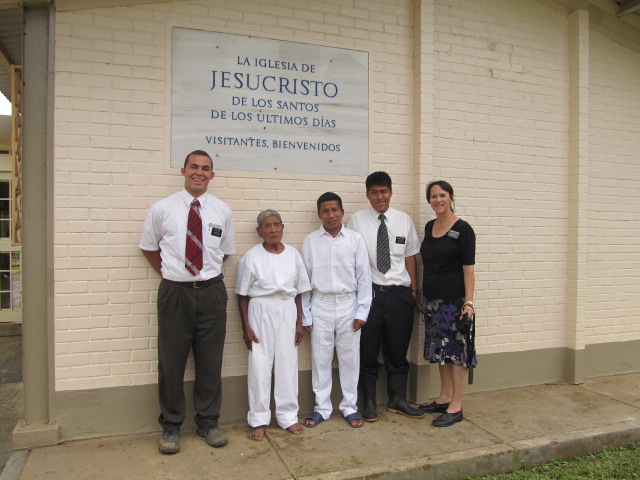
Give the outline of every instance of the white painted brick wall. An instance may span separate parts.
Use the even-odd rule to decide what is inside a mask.
[[[180,22],[217,30],[370,51],[370,170],[386,169],[394,179],[393,205],[417,218],[432,217],[426,204],[414,204],[413,47],[411,0],[214,1],[201,0],[57,13],[55,131],[55,343],[57,391],[155,383],[156,379],[156,291],[158,279],[137,249],[143,220],[149,206],[183,186],[178,170],[170,170],[165,156],[166,22]],[[477,268],[478,348],[480,354],[564,347],[568,197],[568,60],[566,15],[530,0],[434,0],[433,158],[428,159],[434,177],[450,180],[456,190],[459,214],[473,225],[478,236]],[[593,178],[589,193],[593,242],[589,252],[588,343],[640,339],[636,302],[640,283],[636,276],[639,209],[637,156],[639,100],[637,54],[594,34],[592,86],[599,100],[591,100],[594,134],[592,151]],[[237,260],[256,242],[255,217],[261,208],[279,208],[286,223],[285,241],[299,247],[306,234],[318,227],[314,209],[317,196],[330,189],[342,194],[348,216],[366,205],[364,178],[218,171],[210,190],[231,205],[236,224],[238,254],[227,261],[225,271],[230,298],[223,376],[246,375],[246,356],[233,289]],[[300,348],[300,369],[310,370],[308,337]],[[414,337],[413,349],[423,341]],[[191,362],[186,376],[193,377]]]
[[[393,201],[400,209],[413,212],[407,187],[411,182],[411,59],[410,1],[392,1],[309,3],[265,1],[189,2],[57,13],[56,33],[55,247],[56,308],[56,390],[70,390],[156,382],[156,291],[158,280],[137,249],[142,223],[149,205],[182,187],[180,172],[168,170],[164,153],[164,127],[166,22],[183,22],[208,28],[300,41],[314,41],[340,47],[370,50],[372,67],[371,88],[372,105],[371,158],[372,169],[387,169],[393,177],[397,191]],[[281,210],[287,225],[285,241],[299,247],[306,235],[318,226],[314,203],[319,194],[332,189],[342,194],[348,214],[367,205],[363,178],[283,175],[219,171],[211,186],[212,192],[229,203],[235,215],[239,255],[230,258],[224,268],[230,297],[227,341],[223,376],[246,375],[246,356],[233,288],[238,257],[258,241],[255,231],[255,217],[260,209],[269,207]],[[309,343],[306,338],[300,351],[300,369],[310,369]],[[190,364],[188,379],[194,375]]]
[[[470,222],[477,234],[477,289],[479,353],[491,353],[564,346],[566,249],[568,196],[567,192],[567,32],[566,17],[536,2],[519,1],[507,2],[468,1],[439,1],[435,8],[435,45],[434,177],[448,179],[454,187],[459,215]]]
[[[589,246],[587,252],[587,316],[585,330],[587,344],[635,340],[639,338],[640,331],[638,298],[640,298],[640,251],[638,238],[640,230],[640,193],[638,186],[640,179],[640,54],[592,30],[591,35],[590,111],[591,119],[590,127],[589,218]]]

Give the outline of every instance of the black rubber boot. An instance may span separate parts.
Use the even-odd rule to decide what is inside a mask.
[[[407,417],[418,419],[424,417],[424,412],[409,405],[406,400],[406,390],[408,375],[409,374],[403,373],[388,374],[388,384],[387,382],[389,400],[388,405],[388,411],[392,413],[398,413]]]
[[[367,383],[361,383],[361,391],[363,400],[362,417],[364,421],[370,422],[374,422],[378,420],[377,408],[376,395],[376,382],[371,382]]]

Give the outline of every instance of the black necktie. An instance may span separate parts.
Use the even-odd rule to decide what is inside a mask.
[[[390,261],[389,238],[387,228],[385,222],[386,218],[384,214],[380,214],[379,217],[380,223],[377,235],[377,269],[384,274],[390,269]]]

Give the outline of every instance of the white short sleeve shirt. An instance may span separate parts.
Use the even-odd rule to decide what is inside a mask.
[[[206,193],[198,197],[203,227],[203,268],[198,275],[193,276],[185,267],[186,234],[189,211],[193,198],[185,189],[157,202],[151,207],[146,217],[139,246],[143,250],[161,252],[163,278],[175,281],[192,281],[207,280],[215,277],[222,273],[223,256],[235,254],[235,235],[231,210],[226,203],[214,196]]]
[[[241,259],[237,267],[235,292],[239,295],[253,297],[279,295],[294,297],[307,291],[311,288],[308,276],[299,252],[292,246],[284,244],[284,251],[278,254],[267,252],[261,244],[257,244],[248,251]]]
[[[377,234],[380,223],[379,214],[374,208],[370,207],[352,214],[347,227],[354,230],[363,236],[367,247],[373,283],[381,285],[411,286],[411,280],[405,265],[405,258],[418,254],[420,250],[420,243],[413,223],[410,217],[405,213],[390,207],[385,213],[387,228],[389,236],[391,267],[387,273],[383,274],[377,269]]]

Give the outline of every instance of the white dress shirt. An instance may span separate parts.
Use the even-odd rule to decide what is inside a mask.
[[[203,230],[203,267],[199,274],[194,276],[185,268],[186,234],[189,213],[193,197],[184,189],[155,203],[150,209],[146,217],[139,246],[144,251],[161,251],[162,268],[162,278],[174,281],[196,281],[212,279],[222,273],[223,257],[235,253],[235,235],[231,211],[226,203],[214,196],[206,193],[198,197]]]
[[[364,238],[368,251],[373,283],[388,286],[411,286],[411,280],[405,265],[405,258],[418,254],[420,250],[420,243],[415,228],[411,219],[406,213],[390,208],[385,212],[387,230],[389,235],[391,268],[384,274],[377,269],[377,234],[380,223],[379,217],[380,213],[371,207],[353,213],[348,223],[349,228],[361,234]]]
[[[251,248],[241,259],[237,267],[235,292],[239,295],[253,297],[259,297],[275,295],[280,295],[292,298],[311,289],[310,284],[306,270],[299,252],[293,247],[283,243],[284,251],[278,254],[266,251],[261,243]]]
[[[362,236],[356,232],[343,226],[335,238],[322,227],[311,233],[305,238],[302,248],[302,257],[310,279],[313,294],[335,294],[356,293],[357,307],[354,318],[366,321],[372,299],[371,274],[366,244]],[[305,294],[302,298],[304,326],[312,325],[311,294]]]

